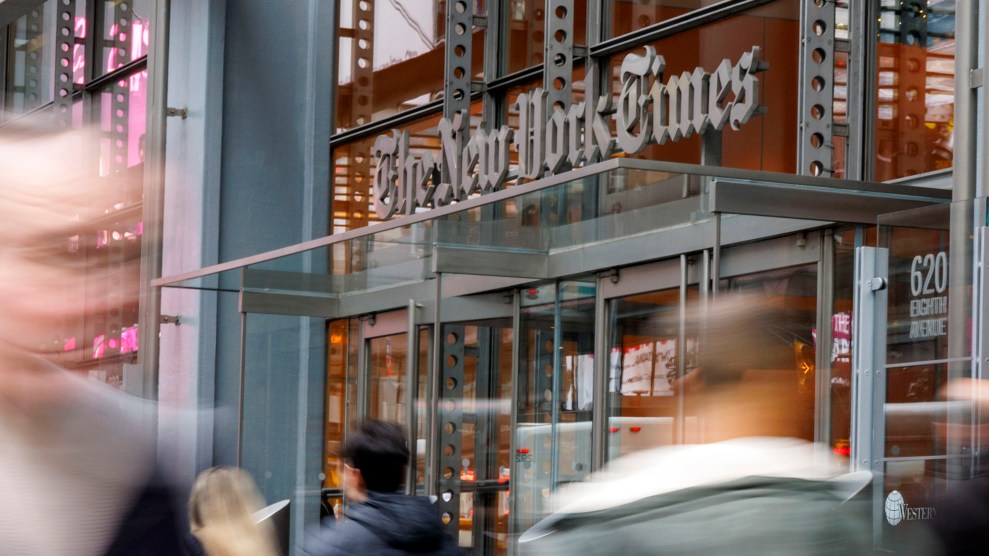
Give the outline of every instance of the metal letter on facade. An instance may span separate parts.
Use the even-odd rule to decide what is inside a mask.
[[[760,58],[760,47],[754,46],[734,64],[724,59],[711,75],[699,67],[662,81],[667,62],[651,47],[646,47],[645,54],[628,54],[621,66],[621,90],[616,111],[608,86],[602,87],[595,71],[587,75],[585,100],[565,108],[549,105],[550,94],[543,88],[517,96],[518,131],[503,126],[496,132],[481,130],[471,136],[469,111],[459,110],[437,123],[441,151],[437,160],[427,153],[418,158],[409,154],[407,132],[379,137],[373,150],[379,164],[374,174],[375,211],[384,219],[399,213],[413,214],[418,207],[441,206],[500,189],[509,178],[510,145],[515,144],[518,155],[517,179],[534,179],[610,158],[619,146],[627,155],[641,152],[650,144],[662,144],[699,134],[721,131],[728,124],[736,130],[760,112],[758,74],[769,67]],[[612,135],[608,119],[617,119],[617,140]]]

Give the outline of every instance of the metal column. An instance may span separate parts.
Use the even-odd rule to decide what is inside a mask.
[[[883,450],[885,434],[885,417],[886,383],[885,377],[886,323],[888,263],[888,249],[859,247],[855,251],[855,273],[853,297],[853,324],[852,343],[853,365],[852,369],[851,464],[853,471],[869,471],[879,474],[883,472]],[[878,511],[873,514],[873,523],[875,534],[880,535],[882,514]],[[882,500],[882,481],[873,481],[875,500]]]
[[[800,120],[798,150],[798,174],[830,177],[833,172],[834,43],[835,3],[818,0],[803,0],[802,7],[803,14],[801,29],[800,88],[801,92],[799,116]]]
[[[548,91],[547,108],[551,113],[556,107],[564,111],[572,102],[574,0],[549,0],[547,7],[545,50],[544,88]]]
[[[470,110],[471,81],[473,73],[472,66],[473,6],[473,0],[451,0],[447,6],[446,23],[445,73],[444,86],[444,117],[451,118],[455,113],[463,111],[469,116]],[[469,128],[469,117],[465,117],[463,124]]]
[[[458,538],[461,494],[461,466],[463,423],[464,362],[466,354],[465,345],[465,327],[461,325],[447,325],[438,329],[442,342],[442,350],[438,352],[441,368],[439,377],[441,396],[439,403],[439,442],[440,447],[438,480],[439,484],[439,504],[442,520],[449,534],[454,538]]]
[[[68,128],[72,126],[72,108],[74,87],[73,78],[73,53],[75,41],[76,0],[60,0],[57,4],[55,44],[55,68],[54,117],[58,126]]]

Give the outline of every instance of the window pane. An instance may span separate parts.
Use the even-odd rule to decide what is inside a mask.
[[[144,160],[146,121],[146,105],[147,71],[142,71],[119,79],[100,93],[99,115],[100,127],[102,137],[100,153],[100,175],[104,176],[127,171],[134,171]],[[132,194],[139,195],[141,180],[138,171],[133,181],[137,189]]]
[[[717,3],[721,0],[607,0],[605,7],[605,12],[610,21],[609,37],[620,36],[681,15],[702,7]]]
[[[147,54],[149,38],[148,30],[150,17],[152,10],[152,0],[103,0],[102,27],[100,36],[102,40],[102,59],[99,74],[105,74],[138,59]]]
[[[503,73],[510,74],[543,63],[545,44],[546,15],[545,10],[546,4],[545,0],[511,0],[508,5],[507,62],[502,62],[507,65],[501,69]],[[573,45],[586,45],[586,2],[577,0],[574,4],[573,25]]]
[[[755,75],[759,82],[760,105],[765,107],[765,114],[757,114],[738,131],[726,124],[722,132],[722,165],[728,167],[791,173],[796,168],[797,100],[799,56],[799,3],[776,1],[761,7],[697,28],[678,33],[650,43],[665,60],[664,85],[673,76],[679,76],[698,67],[709,73],[715,71],[723,59],[735,64],[756,46],[760,48],[760,58],[768,63],[768,70]],[[632,157],[637,158],[699,164],[701,157],[701,137],[695,134],[690,137],[660,145],[652,144]],[[617,106],[622,87],[620,72],[623,59],[630,53],[643,54],[643,47],[618,54],[610,59],[610,87]],[[611,119],[612,135],[616,135],[616,121]]]
[[[8,27],[6,103],[6,110],[16,114],[30,111],[52,101],[54,92],[55,56],[55,33],[56,25],[54,3],[49,0],[42,5],[21,17]]]
[[[334,171],[332,190],[331,233],[340,233],[381,221],[375,211],[373,197],[373,177],[377,161],[373,155],[374,145],[378,135],[358,139],[352,142],[337,146],[333,149]],[[440,153],[440,140],[437,128],[441,115],[435,114],[402,126],[396,126],[397,132],[408,132],[408,151],[410,156],[421,157],[427,153],[438,161]],[[471,129],[476,131],[479,125],[482,106],[479,101],[471,105]],[[350,264],[339,258],[338,264]],[[336,250],[335,255],[346,256]],[[394,217],[401,216],[402,212],[398,211]],[[335,268],[347,268],[344,266],[335,266]],[[391,132],[382,135],[392,136]]]
[[[955,1],[906,2],[881,0],[878,27],[879,41],[876,64],[878,90],[877,94],[875,176],[878,182],[951,167],[953,158],[952,140],[954,99]]]
[[[382,0],[345,0],[340,3],[340,22],[338,46],[337,90],[335,128],[340,131],[366,124],[427,103],[442,97],[444,86],[444,55],[446,1],[430,2],[398,2]],[[483,57],[483,30],[475,26],[471,49],[473,73],[480,71]]]
[[[681,422],[677,413],[676,382],[679,375],[680,340],[679,313],[679,288],[634,295],[612,301],[610,305],[611,337],[609,375],[607,447],[610,460],[636,451],[676,443],[682,436],[688,442],[697,442],[696,416],[688,416]],[[696,356],[696,335],[687,339],[688,369],[695,365],[692,359]],[[698,291],[695,287],[688,290],[692,300],[696,300]]]

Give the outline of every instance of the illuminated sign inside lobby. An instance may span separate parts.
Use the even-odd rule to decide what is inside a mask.
[[[598,80],[589,76],[586,86],[586,100],[566,107],[548,105],[548,93],[542,89],[519,95],[514,107],[518,114],[518,130],[503,126],[499,130],[470,132],[468,112],[460,111],[439,121],[440,152],[437,158],[428,152],[419,157],[409,152],[409,132],[397,131],[377,137],[372,151],[378,162],[374,174],[374,202],[377,215],[382,218],[414,213],[418,207],[437,207],[501,189],[510,176],[510,147],[516,146],[518,179],[536,179],[607,159],[618,150],[634,155],[652,144],[662,144],[713,131],[720,131],[727,125],[736,130],[760,111],[758,73],[769,67],[760,57],[760,48],[755,46],[735,63],[725,58],[711,74],[701,67],[664,79],[666,60],[648,45],[644,54],[631,53],[625,57],[620,67],[621,90],[616,107],[610,94],[599,94]],[[608,119],[615,117],[618,137],[612,136]]]

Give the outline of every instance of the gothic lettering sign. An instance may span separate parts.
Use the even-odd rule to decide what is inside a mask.
[[[377,137],[372,151],[377,160],[373,181],[375,211],[380,218],[415,213],[417,208],[437,207],[501,189],[510,178],[510,152],[513,146],[517,154],[516,179],[536,179],[607,159],[619,151],[634,155],[652,144],[675,142],[694,135],[721,130],[727,125],[736,130],[765,108],[758,105],[759,83],[756,74],[769,68],[760,57],[760,48],[755,46],[734,63],[725,58],[711,74],[699,67],[690,72],[664,77],[666,61],[649,45],[644,54],[632,53],[625,57],[620,68],[621,90],[616,107],[610,93],[599,94],[601,86],[593,75],[586,80],[586,100],[565,108],[547,105],[547,92],[542,89],[519,95],[514,107],[518,114],[518,130],[503,126],[497,130],[470,133],[469,115],[461,110],[438,124],[440,147],[438,158],[429,153],[417,157],[409,152],[409,132],[397,131]],[[617,137],[612,136],[609,119],[616,119]]]

